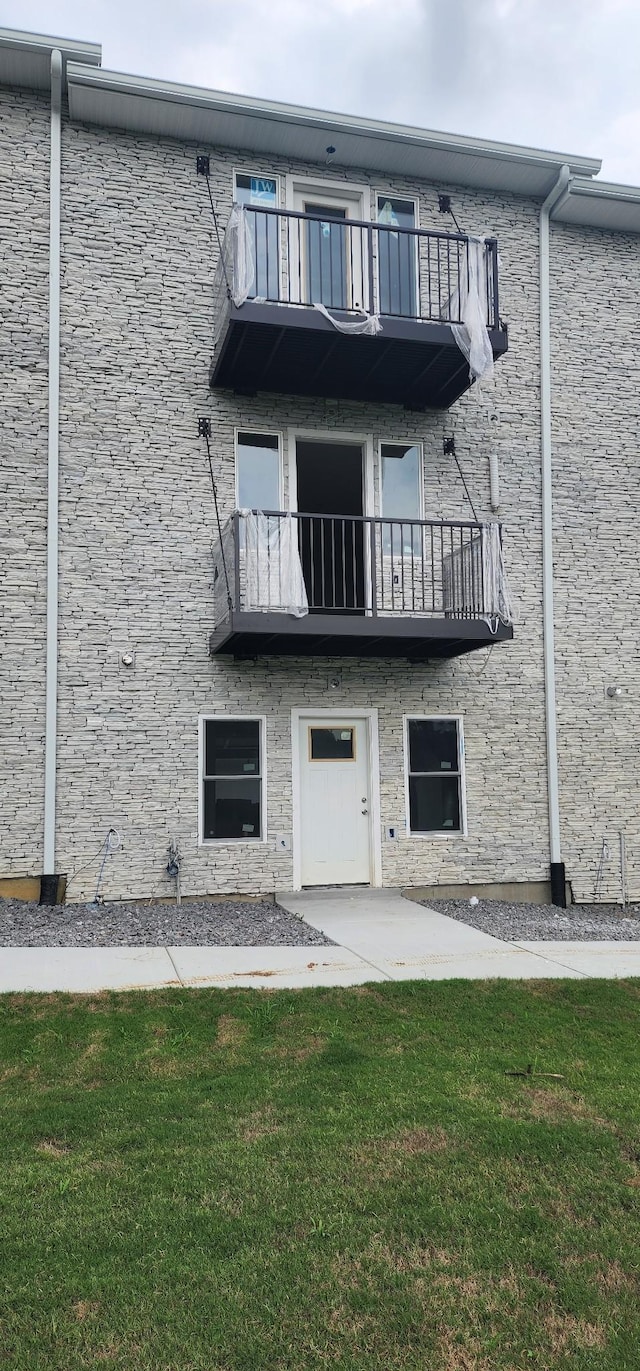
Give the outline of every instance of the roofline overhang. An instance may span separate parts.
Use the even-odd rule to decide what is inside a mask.
[[[612,231],[640,233],[640,187],[630,185],[597,181],[578,176],[571,176],[565,192],[551,212],[550,218],[557,222],[597,228]]]
[[[50,57],[51,52],[57,50],[61,52],[64,62],[68,63],[72,61],[82,64],[92,70],[100,66],[102,51],[101,44],[47,35],[36,34],[23,31],[0,27],[0,48],[10,52],[21,53],[31,56]]]
[[[361,138],[411,146],[426,150],[500,160],[507,164],[545,168],[555,177],[555,169],[567,164],[573,173],[588,177],[598,174],[602,160],[428,130],[334,112],[263,100],[257,98],[84,66],[74,62],[69,65],[68,78],[70,87],[91,87],[97,91],[165,102],[172,105],[245,118],[249,116],[261,120],[324,131],[328,134],[354,134]]]

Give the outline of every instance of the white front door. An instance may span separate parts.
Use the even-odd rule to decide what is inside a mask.
[[[368,720],[337,716],[301,719],[299,723],[301,881],[302,885],[367,884],[371,881],[371,809]]]

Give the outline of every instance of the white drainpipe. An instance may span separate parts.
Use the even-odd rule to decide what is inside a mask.
[[[55,48],[51,54],[50,196],[49,245],[49,335],[48,358],[48,478],[47,541],[47,583],[44,822],[43,874],[52,877],[56,871],[55,837],[56,833],[57,706],[58,634],[58,518],[59,490],[59,390],[60,368],[60,230],[62,54]],[[50,889],[46,903],[52,902]]]
[[[539,226],[540,264],[540,336],[541,414],[542,505],[543,601],[544,664],[548,801],[550,838],[550,863],[552,896],[553,904],[565,905],[565,873],[561,855],[555,673],[553,560],[552,452],[551,421],[550,292],[549,253],[549,224],[551,212],[567,197],[570,180],[569,166],[563,166],[555,185],[541,207]]]

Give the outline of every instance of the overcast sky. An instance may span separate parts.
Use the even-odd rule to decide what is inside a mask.
[[[603,178],[640,185],[640,0],[0,0],[0,25],[102,42],[104,67],[242,93],[562,151],[603,157]]]

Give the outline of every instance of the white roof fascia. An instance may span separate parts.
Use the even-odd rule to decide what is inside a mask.
[[[68,73],[70,109],[72,119],[172,137],[283,154],[288,151],[304,154],[300,139],[305,130],[315,158],[326,152],[326,142],[338,144],[337,164],[392,168],[401,149],[418,173],[428,177],[433,169],[442,179],[447,169],[452,182],[459,171],[461,183],[519,189],[522,193],[545,194],[561,166],[568,164],[572,172],[589,177],[600,171],[601,160],[454,135],[286,104],[87,67],[70,62]]]
[[[87,42],[47,35],[34,34],[12,29],[0,28],[0,85],[15,85],[38,89],[48,88],[50,81],[50,67],[51,53],[57,49],[61,52],[64,66],[73,61],[83,63],[90,71],[100,66],[101,58],[101,45]]]

